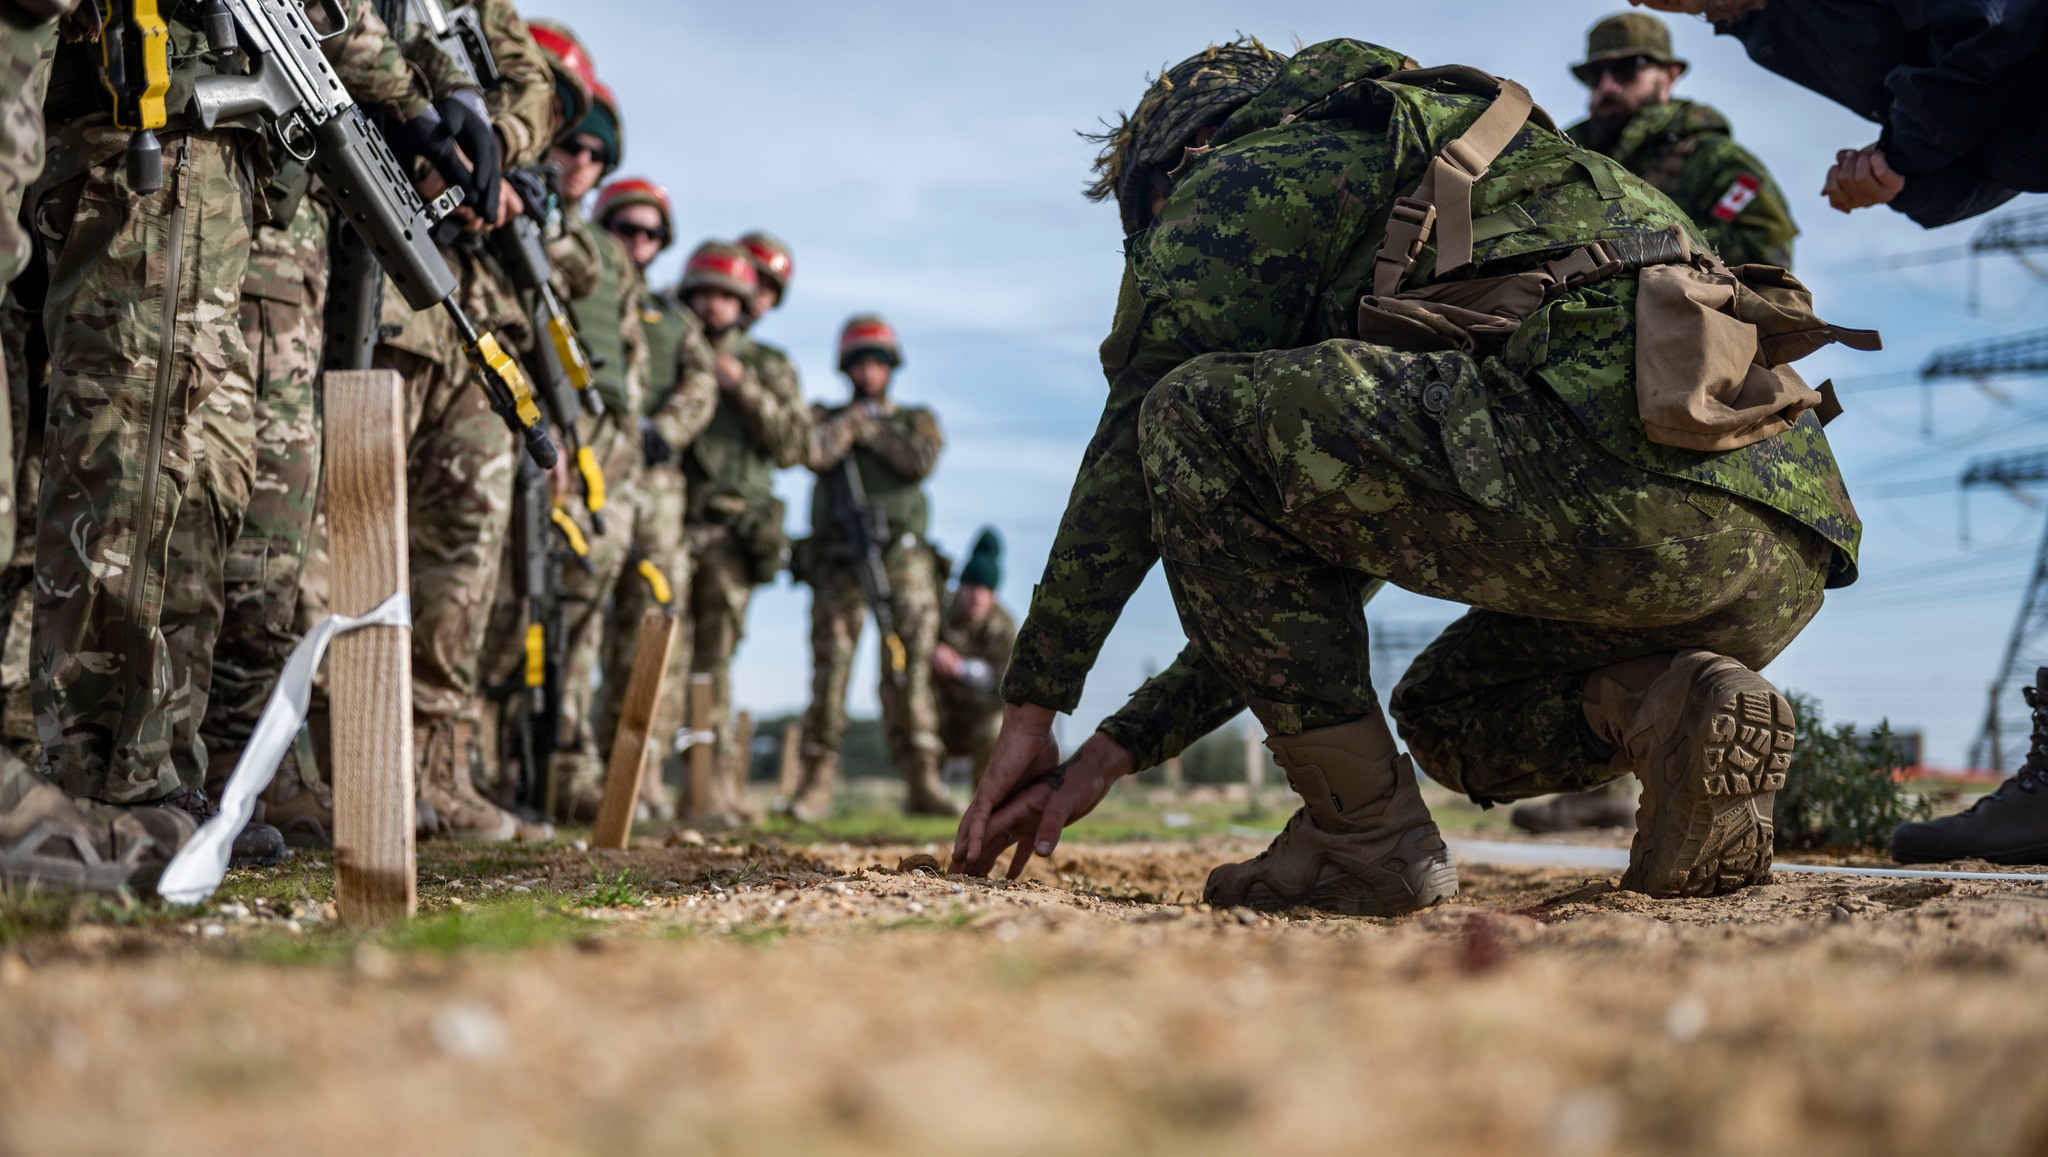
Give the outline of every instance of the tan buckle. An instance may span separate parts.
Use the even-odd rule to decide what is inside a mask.
[[[1383,245],[1375,258],[1375,292],[1383,296],[1392,296],[1414,266],[1435,224],[1437,213],[1434,205],[1409,197],[1396,199],[1391,209]]]

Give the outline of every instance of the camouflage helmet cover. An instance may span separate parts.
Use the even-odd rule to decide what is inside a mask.
[[[1135,111],[1122,116],[1117,124],[1101,134],[1084,134],[1104,145],[1093,166],[1098,177],[1084,190],[1091,201],[1117,198],[1128,233],[1144,227],[1149,210],[1145,194],[1152,170],[1177,168],[1185,149],[1201,129],[1218,124],[1261,91],[1278,75],[1287,58],[1252,37],[1241,37],[1222,45],[1214,45],[1163,71],[1149,86]]]
[[[562,104],[562,120],[557,126],[557,137],[568,134],[591,110],[593,89],[597,82],[594,65],[587,51],[573,32],[564,25],[541,19],[528,20],[530,34],[549,65],[554,77],[556,93]]]
[[[742,236],[736,244],[748,252],[755,262],[762,285],[776,292],[778,302],[786,296],[788,286],[793,277],[793,257],[787,244],[777,237],[765,231],[755,230]]]
[[[705,288],[727,292],[739,298],[750,313],[759,283],[754,261],[746,251],[736,246],[716,241],[708,241],[699,245],[688,258],[678,288],[678,295],[686,296],[694,290]]]
[[[672,241],[672,204],[667,192],[660,184],[641,178],[622,178],[609,183],[599,190],[593,208],[592,217],[601,226],[609,226],[610,215],[628,205],[643,204],[654,208],[661,214],[662,228],[661,244],[665,249]]]

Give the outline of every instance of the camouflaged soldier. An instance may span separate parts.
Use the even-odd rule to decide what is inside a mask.
[[[939,734],[949,761],[958,757],[969,762],[970,783],[978,785],[1000,732],[1003,704],[999,685],[1014,646],[1017,629],[1012,613],[995,598],[1001,579],[1002,540],[992,528],[984,528],[977,537],[942,616],[938,642],[933,651],[932,664],[939,716]]]
[[[880,693],[889,751],[908,788],[904,810],[911,814],[955,815],[960,805],[945,791],[939,772],[943,756],[929,662],[938,633],[938,580],[932,549],[927,545],[928,503],[922,485],[935,466],[944,442],[936,419],[927,408],[898,406],[887,392],[902,359],[895,331],[879,316],[861,315],[850,319],[841,333],[839,367],[854,387],[855,398],[839,407],[814,406],[808,466],[820,476],[811,497],[811,533],[792,557],[792,573],[812,587],[813,696],[803,722],[802,780],[787,809],[799,820],[816,821],[829,815],[846,725],[845,700],[855,650],[871,608],[856,566],[851,534],[825,475],[850,458],[870,513],[879,515],[884,533],[877,537],[891,595],[889,603],[896,639],[882,639]]]
[[[681,454],[687,488],[685,535],[694,570],[685,617],[691,674],[711,676],[716,706],[714,718],[721,797],[719,807],[742,819],[753,818],[744,796],[744,756],[735,748],[730,671],[755,587],[773,580],[789,553],[783,527],[784,505],[773,492],[774,471],[805,461],[812,413],[803,400],[793,364],[782,350],[754,339],[750,327],[782,303],[794,271],[789,249],[771,235],[758,232],[743,236],[734,247],[754,272],[752,290],[739,302],[738,320],[720,328],[732,307],[698,296],[720,288],[748,290],[745,274],[736,268],[724,287],[708,282],[694,288],[687,273],[679,292],[690,311],[706,323],[717,351],[730,354],[745,372],[721,375],[719,403],[708,426]]]
[[[1131,237],[1124,292],[1104,357],[1112,390],[1007,674],[1005,733],[955,846],[958,866],[984,872],[1009,842],[1021,842],[1013,872],[1158,750],[1248,701],[1305,806],[1261,857],[1213,872],[1204,897],[1215,904],[1397,914],[1454,893],[1456,874],[1373,694],[1360,592],[1375,578],[1473,607],[1418,658],[1393,693],[1392,709],[1417,763],[1437,781],[1486,803],[1589,787],[1632,770],[1644,783],[1643,815],[1623,886],[1661,896],[1726,892],[1769,874],[1772,798],[1791,752],[1793,717],[1785,700],[1755,672],[1805,627],[1830,587],[1853,581],[1860,527],[1813,409],[1823,401],[1780,363],[1828,341],[1873,342],[1815,320],[1787,275],[1768,270],[1738,280],[1706,255],[1682,211],[1617,165],[1574,148],[1517,86],[1467,69],[1416,70],[1403,55],[1357,41],[1327,41],[1286,60],[1249,41],[1213,49],[1173,68],[1107,141],[1096,192],[1116,197]],[[1054,711],[1069,708],[1122,605],[1161,555],[1192,648],[1063,765],[1049,733]],[[1688,349],[1674,334],[1710,307],[1680,290],[1758,293],[1797,317],[1798,341],[1759,329],[1723,350]],[[1754,414],[1720,414],[1719,433],[1668,426],[1670,389],[1699,402],[1685,359],[1765,396]]]
[[[1573,75],[1590,89],[1590,117],[1565,130],[1578,143],[1606,154],[1661,191],[1689,215],[1720,257],[1730,266],[1760,262],[1790,269],[1796,229],[1783,193],[1761,163],[1733,140],[1727,120],[1707,105],[1671,97],[1672,87],[1689,65],[1672,54],[1669,29],[1648,13],[1631,12],[1606,17],[1589,30],[1586,59],[1572,67]]]
[[[161,142],[161,187],[151,190],[148,165],[130,164],[131,133],[113,126],[94,22],[68,18],[44,106],[50,127],[49,169],[31,194],[29,214],[48,253],[51,287],[42,315],[53,366],[37,525],[33,691],[44,771],[72,794],[125,806],[166,804],[205,814],[205,750],[198,738],[214,642],[220,628],[219,583],[250,497],[253,386],[238,308],[250,243],[249,205],[271,169],[253,118],[202,130],[188,118],[193,81],[215,70],[195,8],[167,13],[169,84]],[[357,99],[389,115],[401,154],[434,157],[446,178],[466,183],[474,172],[456,156],[449,117],[437,115],[366,1],[352,6],[352,34],[331,42],[329,59]],[[262,855],[283,854],[270,831]]]
[[[611,743],[623,711],[639,622],[645,611],[658,607],[678,614],[678,592],[687,590],[689,566],[682,554],[683,481],[672,450],[651,431],[651,421],[644,413],[633,416],[639,432],[638,484],[632,492],[614,499],[616,505],[630,504],[632,538],[625,569],[614,589],[610,612],[603,634],[603,679],[597,711],[597,742],[608,767]],[[639,273],[639,316],[647,366],[642,411],[671,396],[679,376],[678,353],[686,335],[681,306],[646,284],[646,269],[673,241],[672,203],[664,187],[642,178],[612,180],[600,190],[590,215],[621,245]],[[642,777],[642,806],[654,818],[670,818],[675,814],[660,773]],[[656,719],[650,735],[672,735],[680,723],[674,718]],[[687,656],[672,659],[674,682],[687,678]],[[663,566],[674,566],[679,573],[672,576]]]

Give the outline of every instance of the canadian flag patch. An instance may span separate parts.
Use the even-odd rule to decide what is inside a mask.
[[[1731,222],[1756,199],[1761,187],[1761,180],[1752,174],[1744,173],[1736,178],[1713,208],[1713,216],[1723,222]]]

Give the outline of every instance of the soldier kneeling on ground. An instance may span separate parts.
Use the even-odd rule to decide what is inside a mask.
[[[1398,51],[1337,39],[1283,58],[1251,40],[1212,48],[1171,69],[1107,137],[1095,193],[1117,199],[1129,243],[1118,317],[1103,352],[1111,390],[1005,679],[1005,730],[955,842],[954,867],[982,874],[1014,843],[1013,876],[1124,776],[1161,760],[1248,704],[1304,806],[1263,854],[1213,871],[1204,894],[1212,905],[1396,915],[1455,894],[1456,874],[1413,769],[1485,805],[1591,786],[1633,772],[1643,784],[1642,817],[1622,886],[1656,896],[1721,894],[1768,878],[1774,794],[1791,759],[1793,710],[1757,671],[1804,629],[1830,588],[1853,582],[1860,527],[1818,419],[1834,409],[1784,364],[1833,340],[1872,349],[1876,336],[1821,323],[1796,280],[1767,266],[1730,273],[1668,198],[1615,163],[1574,146],[1518,85],[1462,67],[1419,69]],[[1073,709],[1093,657],[1154,559],[1161,559],[1191,646],[1063,764],[1050,730],[1056,711]],[[1362,595],[1378,580],[1471,607],[1417,658],[1390,698],[1412,757],[1399,751],[1371,683]]]

